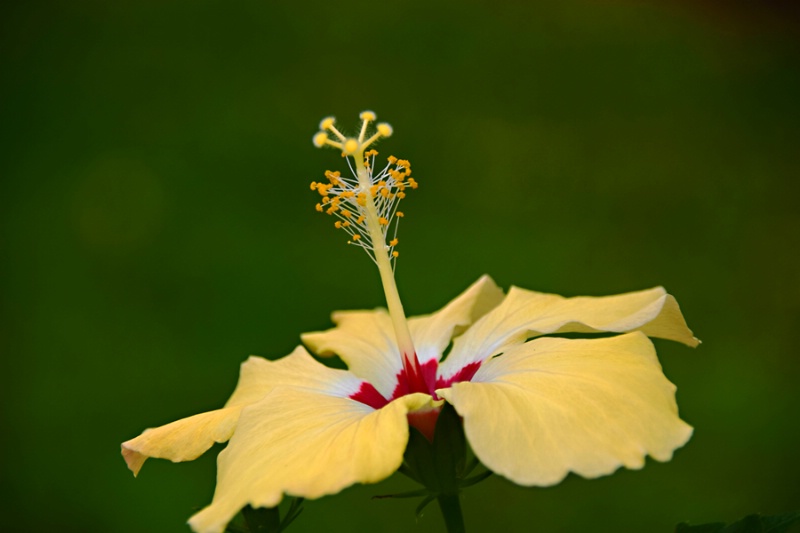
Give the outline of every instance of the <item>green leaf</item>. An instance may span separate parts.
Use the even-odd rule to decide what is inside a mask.
[[[714,523],[692,526],[686,523],[678,524],[674,533],[787,533],[793,525],[800,523],[800,511],[796,511],[779,515],[765,516],[757,514],[750,515],[734,523],[727,526],[723,523]]]

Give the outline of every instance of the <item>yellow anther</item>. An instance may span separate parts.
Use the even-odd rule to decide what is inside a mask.
[[[350,138],[346,140],[343,145],[343,153],[346,155],[351,155],[355,153],[359,148],[359,144],[358,140]]]
[[[377,129],[381,136],[385,137],[389,137],[392,135],[393,131],[392,127],[387,123],[381,123],[377,125]]]
[[[321,131],[314,135],[312,139],[313,144],[317,147],[320,148],[324,146],[328,140],[328,134]]]
[[[389,232],[395,217],[404,218],[404,213],[397,210],[396,202],[405,198],[407,188],[418,188],[416,180],[410,178],[411,168],[409,160],[388,156],[388,166],[382,170],[375,170],[372,163],[379,152],[370,145],[393,134],[392,127],[386,123],[375,123],[376,115],[371,111],[364,111],[359,115],[362,121],[357,133],[350,137],[344,135],[338,128],[333,117],[327,117],[320,122],[321,131],[314,136],[314,144],[318,146],[326,145],[338,148],[343,158],[352,157],[350,168],[354,177],[343,178],[340,172],[325,171],[325,182],[311,182],[310,189],[318,192],[322,198],[320,202],[315,205],[315,209],[335,216],[334,226],[338,229],[346,229],[351,236],[348,242],[366,248],[381,269],[392,268],[382,261],[395,258],[400,254],[394,249],[400,241]],[[368,136],[369,129],[373,133]]]
[[[320,129],[325,130],[330,128],[334,125],[335,121],[335,117],[329,116],[331,117],[326,117],[321,120],[320,125],[319,124]]]
[[[338,185],[340,182],[339,178],[342,174],[338,171],[333,172],[331,171],[326,171],[325,176],[329,181],[332,185]]]

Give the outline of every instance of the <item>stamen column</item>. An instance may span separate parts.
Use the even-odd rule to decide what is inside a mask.
[[[362,245],[368,251],[378,267],[397,343],[402,359],[403,373],[398,378],[398,388],[394,395],[402,395],[417,392],[433,394],[435,387],[435,369],[426,368],[424,373],[415,351],[413,341],[395,282],[390,252],[397,243],[396,237],[387,245],[385,229],[391,224],[393,216],[402,217],[402,213],[391,208],[395,197],[399,200],[405,196],[403,190],[406,185],[416,189],[416,181],[410,177],[407,184],[402,181],[410,172],[409,162],[389,157],[390,165],[397,163],[400,170],[390,171],[376,179],[365,161],[366,149],[378,139],[391,136],[393,130],[389,124],[381,123],[376,125],[376,132],[367,138],[369,125],[377,118],[372,111],[364,111],[360,116],[362,123],[358,138],[347,137],[334,125],[335,119],[329,116],[320,122],[320,131],[312,138],[316,147],[329,146],[339,149],[344,157],[352,157],[355,165],[354,173],[358,184],[340,178],[338,173],[327,175],[331,185],[312,183],[311,188],[318,191],[323,198],[321,203],[316,206],[317,211],[323,211],[323,205],[330,203],[327,214],[336,214],[343,220],[336,223],[336,228],[347,228],[354,242],[361,241],[362,232],[369,235]],[[359,216],[351,222],[353,208],[357,205]],[[377,190],[383,197],[376,204]],[[396,195],[389,189],[395,186],[399,189]],[[328,132],[332,133],[338,140],[329,139]],[[328,200],[330,194],[336,195],[332,200]]]
[[[363,149],[354,156],[358,178],[361,189],[367,192],[366,210],[367,214],[366,221],[373,247],[373,252],[379,271],[388,309],[393,325],[397,339],[397,343],[403,359],[403,366],[408,380],[409,392],[420,392],[431,393],[433,384],[427,384],[423,378],[402,304],[396,284],[387,246],[373,198],[370,191],[372,185],[367,167],[365,167]]]

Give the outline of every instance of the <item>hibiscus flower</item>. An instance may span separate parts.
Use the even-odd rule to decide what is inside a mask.
[[[338,217],[336,227],[348,231],[351,243],[364,248],[379,268],[389,309],[335,312],[333,329],[302,335],[304,345],[321,357],[338,355],[349,370],[332,369],[315,360],[302,345],[284,358],[273,361],[253,356],[242,364],[239,383],[225,407],[158,427],[122,444],[122,454],[135,475],[148,457],[185,461],[197,458],[216,442],[230,441],[218,457],[218,479],[212,503],[190,519],[190,526],[199,533],[220,533],[243,506],[275,507],[285,494],[313,498],[334,494],[355,483],[376,483],[401,468],[411,425],[433,440],[436,419],[445,401],[453,406],[463,421],[464,432],[476,457],[490,470],[524,486],[548,486],[558,483],[570,472],[589,478],[610,474],[620,467],[641,468],[647,455],[664,462],[690,438],[693,429],[679,418],[674,387],[663,374],[649,335],[697,346],[674,298],[661,288],[604,297],[564,297],[512,287],[506,294],[486,275],[441,309],[429,315],[406,319],[394,282],[397,206],[407,188],[416,188],[408,162],[391,158],[385,170],[372,172],[376,152],[365,149],[377,139],[392,134],[388,125],[380,124],[372,137],[365,136],[375,114],[365,111],[359,137],[347,138],[327,118],[314,140],[318,146],[333,145],[352,158],[353,179],[329,172],[327,184],[311,184],[323,199],[317,209]],[[577,339],[552,336],[569,333],[613,335]]]

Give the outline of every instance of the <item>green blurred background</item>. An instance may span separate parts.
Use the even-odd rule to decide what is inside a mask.
[[[696,350],[658,341],[664,371],[677,385],[682,417],[697,428],[694,438],[672,461],[589,481],[572,476],[555,488],[527,490],[495,477],[465,493],[465,514],[472,531],[670,531],[678,521],[730,521],[753,512],[776,513],[800,508],[800,447],[797,331],[800,317],[799,133],[800,59],[797,9],[776,3],[750,9],[738,4],[642,2],[387,2],[8,2],[1,7],[2,79],[0,83],[2,350],[3,531],[186,532],[185,520],[212,497],[217,447],[196,462],[176,465],[152,459],[135,480],[119,456],[119,445],[145,428],[222,405],[236,382],[239,363],[252,353],[279,358],[297,345],[301,332],[327,328],[331,311],[383,305],[373,265],[316,211],[308,182],[344,164],[333,150],[315,150],[310,141],[322,116],[335,113],[344,127],[355,127],[358,111],[372,109],[396,131],[380,149],[411,160],[421,188],[405,200],[398,282],[409,314],[431,313],[485,272],[499,283],[570,295],[603,295],[664,284],[678,299],[702,345]],[[361,486],[309,504],[292,531],[442,531],[435,506],[415,521],[412,500],[370,500],[373,495],[413,488],[397,476],[376,486]]]

